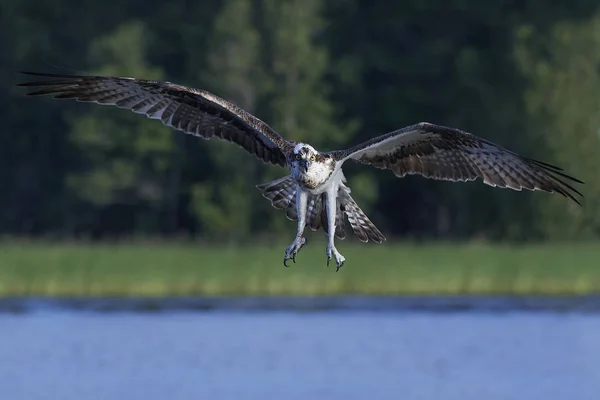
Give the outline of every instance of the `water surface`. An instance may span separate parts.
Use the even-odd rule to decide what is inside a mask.
[[[234,311],[139,313],[128,312],[110,313],[64,311],[53,309],[33,312],[0,314],[0,397],[13,400],[28,399],[92,400],[119,399],[355,399],[491,400],[496,399],[597,399],[600,392],[600,315],[592,313],[544,312],[460,312],[448,313],[347,310],[309,312],[287,311]]]

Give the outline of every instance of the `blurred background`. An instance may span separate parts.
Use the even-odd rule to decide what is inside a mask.
[[[530,399],[592,399],[600,388],[600,342],[597,337],[600,282],[600,178],[597,153],[600,149],[600,4],[594,0],[548,1],[411,0],[395,2],[351,0],[236,0],[174,1],[3,0],[0,6],[0,178],[0,388],[10,399],[146,398],[285,398]],[[67,101],[25,97],[19,70],[59,73],[92,73],[164,80],[208,90],[245,108],[291,140],[305,140],[322,150],[348,147],[380,134],[422,121],[464,129],[529,157],[558,165],[583,182],[583,208],[557,195],[494,189],[481,183],[448,183],[411,176],[399,180],[390,172],[348,163],[345,170],[354,198],[389,239],[384,245],[361,244],[349,237],[337,246],[348,262],[338,274],[326,266],[324,234],[308,233],[308,244],[290,269],[281,265],[285,248],[294,239],[295,225],[261,196],[255,185],[288,174],[284,169],[265,165],[230,143],[198,140],[126,111]]]

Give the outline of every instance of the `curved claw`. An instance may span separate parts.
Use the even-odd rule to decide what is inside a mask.
[[[306,244],[306,239],[301,237],[298,237],[286,250],[283,263],[286,268],[291,266],[287,264],[288,260],[292,260],[293,263],[296,263],[296,257],[301,248]]]
[[[327,260],[327,267],[329,267],[331,259],[331,257],[328,257]]]
[[[344,266],[344,262],[340,263],[340,264],[336,266],[336,272],[338,272],[340,268]]]

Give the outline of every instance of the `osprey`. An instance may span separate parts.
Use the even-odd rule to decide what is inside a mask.
[[[82,75],[64,75],[29,72],[23,74],[46,78],[42,80],[24,83],[18,86],[43,87],[27,95],[52,95],[56,98],[116,106],[159,120],[169,127],[206,139],[214,137],[237,144],[264,162],[290,168],[290,175],[274,181],[256,186],[274,207],[285,210],[288,218],[297,221],[297,231],[295,239],[285,251],[284,266],[290,259],[295,262],[296,255],[306,243],[303,233],[306,226],[314,230],[323,229],[328,237],[326,249],[327,265],[334,258],[338,271],[346,260],[335,247],[334,238],[345,238],[345,217],[359,240],[381,243],[386,238],[358,206],[351,196],[342,169],[343,164],[349,160],[392,171],[398,177],[415,174],[434,179],[456,181],[470,181],[480,178],[488,185],[501,188],[539,190],[558,193],[580,204],[575,195],[584,196],[567,182],[584,183],[564,173],[560,168],[538,161],[526,158],[472,134],[456,129],[423,122],[379,136],[345,150],[322,152],[305,143],[287,141],[264,122],[239,107],[209,92],[167,82],[121,77]]]

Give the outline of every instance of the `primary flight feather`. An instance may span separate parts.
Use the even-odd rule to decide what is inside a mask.
[[[306,226],[314,230],[322,229],[329,235],[326,251],[328,265],[333,256],[338,271],[346,259],[335,249],[334,238],[345,238],[345,217],[358,240],[380,242],[386,239],[351,197],[341,168],[344,162],[349,160],[392,171],[398,178],[410,174],[418,174],[427,178],[455,181],[470,181],[480,178],[488,185],[517,190],[527,189],[558,193],[580,204],[577,196],[584,197],[571,183],[584,183],[563,172],[560,168],[538,161],[526,158],[484,139],[460,130],[423,122],[373,138],[349,149],[326,152],[318,151],[308,144],[288,141],[261,120],[233,104],[209,92],[166,82],[120,77],[85,75],[68,75],[22,72],[27,75],[40,77],[45,79],[18,85],[41,88],[27,95],[52,95],[56,98],[111,105],[145,115],[175,129],[206,139],[214,137],[234,143],[266,163],[289,167],[289,176],[257,186],[274,207],[285,210],[288,218],[298,221],[296,238],[285,251],[284,266],[291,258],[295,263],[295,257],[306,242],[303,233]]]

